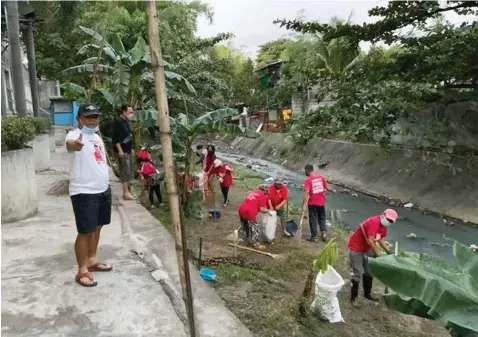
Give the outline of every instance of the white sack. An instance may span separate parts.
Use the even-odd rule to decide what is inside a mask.
[[[277,215],[275,211],[272,211],[273,215],[262,213],[259,217],[258,222],[260,234],[260,237],[261,241],[267,242],[271,242],[276,239],[275,238],[277,219]]]
[[[320,271],[316,277],[315,286],[315,298],[311,306],[310,310],[320,317],[327,320],[332,323],[344,322],[341,312],[338,299],[337,294],[343,287],[345,283],[343,279],[337,271],[329,265],[327,270],[323,275]]]

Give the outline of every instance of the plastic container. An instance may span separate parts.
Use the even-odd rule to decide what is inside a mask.
[[[297,223],[293,220],[288,220],[286,223],[286,230],[289,234],[293,235],[297,232],[298,228],[298,227]]]
[[[214,219],[216,220],[221,218],[221,213],[220,209],[216,209],[218,208],[209,210],[209,217],[210,219]]]
[[[204,281],[215,281],[216,279],[216,272],[213,270],[206,268],[201,268],[200,271],[200,275]]]

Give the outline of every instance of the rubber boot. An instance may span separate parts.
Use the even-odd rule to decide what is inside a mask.
[[[363,281],[364,297],[369,300],[376,302],[378,301],[378,299],[372,296],[372,292],[371,294],[373,282],[373,277],[365,274],[363,274]]]
[[[358,281],[352,280],[351,295],[351,302],[352,306],[356,307],[358,306],[357,301],[358,294],[359,290],[359,283]]]

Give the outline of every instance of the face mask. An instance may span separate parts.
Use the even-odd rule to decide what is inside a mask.
[[[94,128],[89,128],[83,125],[83,127],[81,129],[83,133],[91,135],[92,134],[96,133],[99,129],[99,127],[98,126]]]
[[[133,117],[133,113],[126,115],[126,119],[131,120]]]
[[[388,227],[392,224],[384,217],[382,217],[381,220],[381,224],[386,227]]]

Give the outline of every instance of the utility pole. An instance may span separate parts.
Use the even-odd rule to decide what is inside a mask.
[[[186,307],[189,325],[190,336],[194,337],[198,336],[195,325],[194,309],[188,257],[186,243],[181,221],[181,212],[177,184],[177,178],[174,164],[168,106],[164,68],[164,63],[161,52],[156,5],[155,0],[146,0],[146,14],[152,67],[155,85],[156,99],[158,111],[158,123],[160,132],[160,136],[168,197],[171,216],[174,229],[177,259],[183,299]]]
[[[33,112],[34,116],[39,116],[39,106],[38,85],[36,68],[35,51],[34,45],[33,24],[33,20],[28,20],[26,29],[24,29],[23,34],[26,44],[28,63],[28,69],[32,100]]]
[[[11,75],[14,93],[16,113],[20,116],[26,116],[26,100],[23,75],[22,55],[21,52],[20,35],[18,5],[17,1],[4,1],[6,12],[7,27],[11,54]]]

